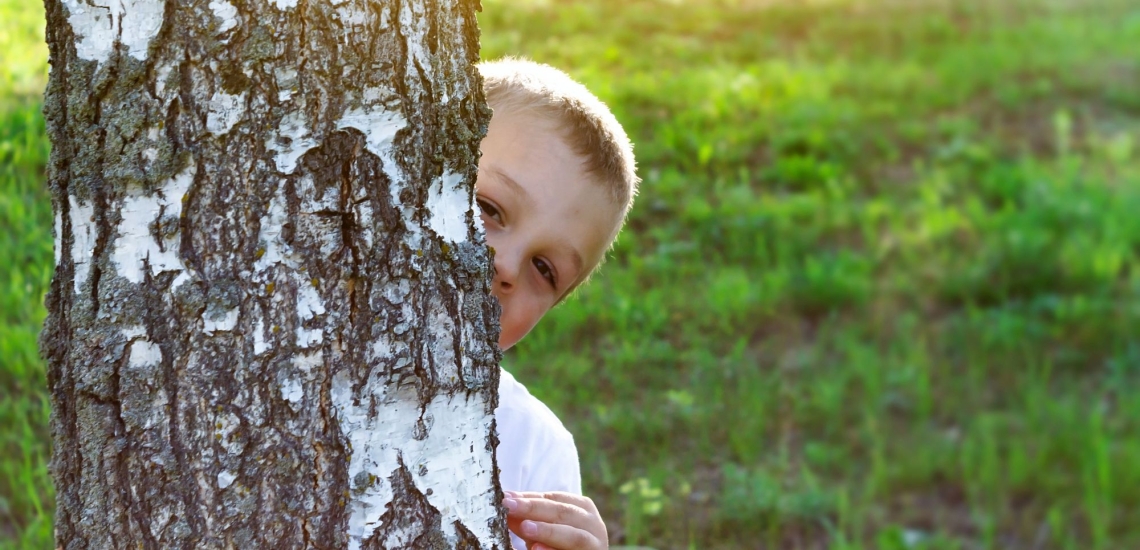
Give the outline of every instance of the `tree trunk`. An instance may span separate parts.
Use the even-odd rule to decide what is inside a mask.
[[[490,258],[474,226],[473,187],[480,140],[489,117],[473,62],[478,58],[477,0],[47,0],[48,35],[52,69],[44,106],[53,147],[48,174],[55,212],[56,268],[41,345],[49,364],[57,500],[56,539],[61,548],[506,548],[508,542],[493,451],[498,378],[497,303],[489,298]]]

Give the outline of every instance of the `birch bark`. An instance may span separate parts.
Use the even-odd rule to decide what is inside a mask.
[[[473,62],[478,58],[477,0],[47,0],[51,72],[44,108],[53,145],[48,174],[55,214],[56,265],[41,346],[49,365],[57,504],[56,539],[61,548],[504,548],[508,545],[493,449],[498,376],[497,303],[489,298],[490,260],[477,228],[472,195],[479,144],[489,117]]]

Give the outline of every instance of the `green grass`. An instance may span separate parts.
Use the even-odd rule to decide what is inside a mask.
[[[562,417],[579,444],[586,491],[599,503],[614,541],[662,548],[1005,549],[1119,549],[1140,547],[1140,331],[1140,42],[1140,7],[1130,0],[612,1],[486,0],[482,17],[484,57],[518,53],[565,68],[609,102],[635,139],[644,184],[632,217],[605,269],[507,355],[507,366]],[[42,9],[35,0],[0,0],[0,240],[0,547],[51,548],[44,369],[34,350],[51,260],[51,218],[41,180],[46,148],[36,95],[43,82]]]
[[[633,135],[645,180],[629,226],[601,277],[549,316],[508,358],[508,366],[563,418],[579,442],[587,492],[600,502],[616,540],[673,548],[1140,548],[1140,399],[1132,389],[1140,382],[1140,56],[1140,6],[1124,1],[792,2],[581,2],[510,2],[488,1],[483,17],[484,55],[522,54],[566,68],[609,102]]]
[[[37,353],[37,335],[44,320],[43,297],[51,274],[52,258],[51,208],[42,176],[48,150],[40,108],[40,94],[46,78],[46,48],[43,44],[43,4],[22,1],[0,0],[0,99],[0,548],[51,548],[51,484],[46,467],[49,456],[48,403],[44,366]]]

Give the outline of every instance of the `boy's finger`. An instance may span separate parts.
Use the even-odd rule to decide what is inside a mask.
[[[529,541],[553,548],[562,549],[591,550],[605,550],[598,538],[584,530],[567,525],[561,525],[525,520],[520,525],[520,537],[525,538]]]
[[[594,502],[590,498],[577,494],[565,492],[529,492],[507,491],[505,493],[509,499],[513,495],[519,498],[546,499],[573,505],[580,507],[598,516],[599,512]]]
[[[506,498],[503,503],[508,509],[508,518],[530,519],[542,522],[570,525],[581,528],[587,528],[593,524],[593,517],[587,510],[575,505],[542,498]]]
[[[508,516],[508,528],[511,533],[522,539],[525,544],[525,548],[516,548],[513,550],[534,550],[536,543],[523,536],[522,531],[521,524],[525,519],[512,517]]]
[[[529,546],[530,542],[529,541],[525,541],[525,537],[522,536],[521,531],[521,524],[524,520],[521,518],[519,518],[508,516],[508,529],[513,533],[523,539]]]

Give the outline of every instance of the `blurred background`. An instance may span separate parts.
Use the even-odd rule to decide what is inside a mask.
[[[635,141],[643,184],[629,224],[601,275],[552,313],[507,357],[505,366],[558,414],[577,438],[586,493],[599,503],[614,543],[665,548],[878,549],[1140,549],[1140,29],[1140,5],[1134,0],[483,0],[483,56],[522,55],[568,70],[610,104]],[[44,366],[35,350],[52,260],[51,214],[42,176],[48,150],[39,103],[46,72],[42,6],[37,0],[0,0],[0,480],[0,548],[50,549],[52,505]]]

